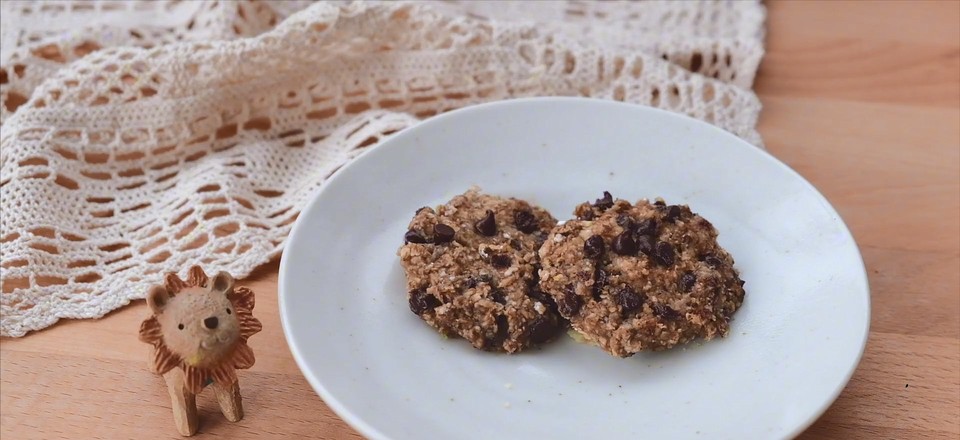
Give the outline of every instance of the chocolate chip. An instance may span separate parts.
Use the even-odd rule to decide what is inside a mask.
[[[410,292],[409,301],[409,306],[412,312],[418,315],[435,308],[441,304],[439,300],[433,295],[427,293],[425,289],[417,289]]]
[[[558,332],[558,327],[552,319],[545,315],[538,315],[527,327],[526,333],[528,340],[532,343],[537,344],[545,342],[551,339]]]
[[[694,286],[696,282],[696,275],[691,272],[684,272],[679,279],[679,286],[683,292],[687,292],[691,291]]]
[[[722,264],[722,260],[713,255],[708,255],[702,260],[710,266],[714,268],[719,268]]]
[[[662,200],[656,200],[654,203],[655,206],[660,207],[665,207],[666,205],[666,203]]]
[[[529,211],[520,210],[515,212],[514,217],[515,227],[523,233],[531,233],[539,228],[539,223],[533,214]]]
[[[604,287],[608,284],[609,276],[606,271],[599,267],[597,267],[595,271],[594,277],[595,283],[600,285]]]
[[[509,241],[510,246],[515,250],[522,250],[522,242],[515,238]]]
[[[652,307],[654,314],[659,317],[663,319],[670,320],[674,320],[680,318],[681,314],[667,305],[660,303],[655,303]]]
[[[543,292],[536,286],[531,286],[527,292],[527,295],[531,298],[544,304],[547,305],[553,304],[553,300],[550,296]]]
[[[406,232],[404,236],[404,239],[406,243],[423,244],[428,243],[427,239],[422,236],[421,234],[416,231],[411,229]]]
[[[613,206],[613,197],[608,191],[604,191],[602,198],[598,199],[594,202],[593,206],[603,211],[607,210]]]
[[[612,248],[615,253],[622,255],[636,255],[637,251],[637,245],[630,231],[624,231],[615,238],[612,244]]]
[[[427,209],[429,209],[429,207],[425,206],[424,207],[418,208],[415,213],[416,214],[418,214],[423,211]]]
[[[502,269],[508,268],[512,263],[512,259],[508,255],[500,254],[495,254],[491,256],[490,261],[495,268]]]
[[[447,225],[441,223],[437,223],[434,227],[434,243],[440,244],[447,243],[453,241],[455,234],[455,230],[451,227]]]
[[[482,219],[476,222],[474,226],[476,231],[482,235],[487,236],[491,236],[496,235],[497,227],[493,211],[487,210],[485,215]]]
[[[655,251],[652,257],[658,264],[665,266],[670,266],[674,264],[675,260],[675,252],[674,248],[670,243],[664,242],[657,243]]]
[[[615,295],[617,303],[624,313],[628,313],[639,309],[646,300],[646,296],[641,293],[639,293],[628,287],[625,286],[618,289]]]
[[[593,298],[599,301],[601,297],[602,290],[607,286],[608,282],[608,273],[598,266],[595,269],[594,276],[593,278],[594,282],[592,286],[593,294]]]
[[[506,297],[502,291],[498,289],[494,289],[493,291],[492,289],[491,295],[492,299],[497,303],[502,304],[506,304]]]
[[[580,220],[593,220],[594,216],[594,212],[589,209],[587,209],[577,215]]]
[[[616,223],[620,226],[625,230],[633,230],[635,226],[635,220],[627,214],[622,213],[617,216]]]
[[[562,297],[558,303],[558,308],[561,314],[565,317],[575,316],[582,306],[582,300],[575,292],[572,286],[568,286],[563,293]]]
[[[654,240],[652,237],[645,235],[641,235],[636,238],[636,244],[638,250],[646,255],[651,256],[654,251]]]
[[[498,315],[495,319],[496,324],[497,328],[496,333],[493,339],[490,343],[491,347],[498,347],[502,346],[503,342],[508,338],[509,334],[509,323],[507,317],[504,315]]]
[[[597,235],[594,235],[587,239],[584,243],[583,249],[586,257],[588,258],[595,259],[600,258],[604,254],[605,248],[605,244],[603,238]]]
[[[657,233],[658,222],[655,219],[647,218],[641,220],[637,222],[634,230],[637,235],[646,235],[655,236]]]
[[[738,279],[739,286],[742,288],[745,284],[745,281],[741,279]]]
[[[679,205],[671,205],[666,208],[666,212],[664,218],[664,220],[671,223],[674,222],[681,216],[682,210]]]

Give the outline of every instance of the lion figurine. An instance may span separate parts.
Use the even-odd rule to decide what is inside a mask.
[[[255,362],[254,352],[247,344],[248,338],[262,329],[261,323],[251,315],[255,303],[254,292],[244,287],[234,287],[234,280],[228,272],[219,272],[211,280],[198,265],[190,268],[186,281],[171,273],[166,275],[165,284],[152,287],[145,298],[153,314],[141,324],[139,339],[154,346],[152,368],[165,379],[171,399],[175,423],[181,435],[190,436],[197,432],[198,424],[196,397],[207,385],[212,385],[222,412],[226,419],[235,422],[243,418],[242,404],[236,369],[249,369]]]

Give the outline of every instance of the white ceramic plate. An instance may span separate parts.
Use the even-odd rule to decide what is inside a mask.
[[[505,101],[450,112],[398,134],[337,172],[310,201],[293,228],[280,268],[280,310],[287,341],[306,378],[332,409],[362,434],[375,439],[642,438],[782,438],[799,434],[831,404],[853,373],[865,345],[869,323],[869,291],[862,260],[855,243],[836,211],[809,183],[769,154],[713,126],[682,116],[645,107],[586,99],[548,98]],[[717,226],[720,242],[733,256],[746,284],[746,298],[726,339],[621,360],[565,336],[542,349],[509,356],[478,351],[461,339],[443,339],[408,309],[403,276],[396,252],[415,209],[440,203],[476,184],[491,193],[523,198],[546,207],[559,219],[567,219],[577,203],[597,198],[604,189],[629,200],[661,196],[672,203],[686,203]]]

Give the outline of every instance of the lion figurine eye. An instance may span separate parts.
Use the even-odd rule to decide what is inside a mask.
[[[184,323],[183,325],[182,323],[178,325],[178,329],[181,330],[185,329],[184,328]]]
[[[230,308],[227,308],[226,311],[227,314],[232,314],[232,312]]]

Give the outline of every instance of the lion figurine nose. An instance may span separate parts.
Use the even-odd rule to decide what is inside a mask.
[[[209,329],[213,329],[217,328],[218,324],[218,318],[216,317],[209,317],[203,320],[203,322],[204,326]]]

